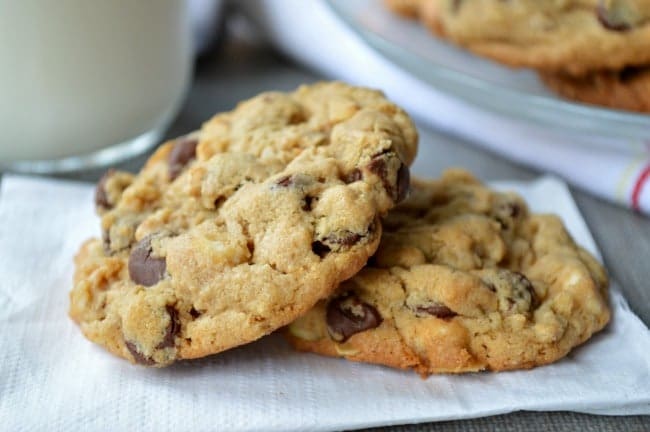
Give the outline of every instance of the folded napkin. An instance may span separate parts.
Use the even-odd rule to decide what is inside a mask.
[[[602,144],[607,138],[563,134],[550,128],[522,122],[482,110],[442,92],[419,80],[375,51],[351,28],[337,16],[325,0],[304,1],[296,0],[253,0],[241,3],[248,15],[257,22],[269,39],[280,49],[297,60],[317,70],[327,77],[345,80],[351,83],[379,88],[385,91],[389,97],[408,110],[410,114],[434,127],[463,137],[511,159],[559,175],[575,185],[607,200],[650,214],[650,130],[647,142],[640,141],[627,143],[628,152],[613,150]],[[374,1],[372,7],[382,8],[382,1]]]
[[[324,431],[483,416],[522,410],[570,410],[600,414],[650,414],[650,335],[647,328],[629,309],[617,286],[612,287],[613,322],[600,334],[556,364],[527,371],[470,374],[461,376],[433,376],[425,380],[411,372],[293,352],[278,334],[212,357],[179,363],[161,370],[132,365],[86,340],[67,314],[74,255],[82,240],[99,233],[99,222],[92,209],[93,188],[86,184],[5,175],[0,190],[0,396],[1,430],[96,431],[132,430],[141,432],[165,430],[284,431]],[[559,211],[576,240],[597,254],[595,245],[563,182],[547,178],[531,183],[502,183],[499,187],[515,189],[525,195],[535,211]]]

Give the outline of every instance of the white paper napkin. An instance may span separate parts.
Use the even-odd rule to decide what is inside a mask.
[[[375,51],[359,37],[355,30],[338,18],[324,0],[303,1],[299,0],[250,0],[239,4],[259,25],[271,41],[280,49],[293,58],[317,70],[327,77],[345,80],[355,84],[379,88],[413,115],[432,126],[456,134],[516,161],[550,172],[556,173],[573,184],[610,201],[650,214],[650,130],[646,141],[629,142],[629,152],[613,151],[605,146],[603,137],[568,135],[548,127],[521,122],[482,110],[442,92],[419,80]],[[382,0],[374,0],[374,7],[382,8]]]
[[[424,381],[414,373],[395,371],[388,368],[293,352],[277,334],[244,347],[196,361],[181,362],[163,370],[132,365],[84,339],[75,324],[66,316],[73,269],[72,258],[82,240],[99,233],[98,221],[92,210],[92,189],[91,185],[6,175],[0,188],[0,391],[0,430],[96,431],[134,430],[139,432],[164,430],[185,431],[217,430],[230,431],[325,431],[393,424],[476,417],[521,410],[571,410],[602,414],[650,414],[650,334],[644,324],[631,312],[616,286],[612,288],[613,321],[605,331],[558,363],[529,371],[472,374],[461,376],[433,376]],[[563,183],[547,178],[534,183],[505,183],[500,186],[515,189],[527,196],[534,210],[560,212],[578,242],[597,253],[593,241]]]

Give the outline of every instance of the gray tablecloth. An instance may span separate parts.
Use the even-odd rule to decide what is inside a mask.
[[[253,43],[227,36],[221,38],[219,45],[197,62],[195,79],[184,107],[168,133],[169,138],[195,129],[214,113],[230,109],[239,101],[269,89],[290,90],[302,83],[317,81],[320,77],[291,63],[260,43]],[[648,324],[650,317],[650,220],[626,210],[601,201],[577,190],[571,190],[604,256],[606,265],[612,277],[620,281],[625,294],[633,310]],[[595,416],[564,412],[544,413],[520,412],[511,414],[471,420],[380,428],[372,430],[390,432],[425,431],[571,431],[650,431],[650,417],[637,416],[625,417],[613,417]],[[421,138],[420,155],[414,166],[414,173],[430,177],[437,176],[445,167],[460,166],[470,169],[483,180],[502,179],[532,179],[541,173],[509,162],[463,141],[420,126]],[[147,155],[120,164],[120,168],[134,171],[140,168]],[[64,176],[77,179],[95,180],[101,175],[98,170]]]

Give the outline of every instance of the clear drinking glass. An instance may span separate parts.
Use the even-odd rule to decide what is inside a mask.
[[[41,173],[73,170],[113,163],[145,151],[158,141],[179,108],[187,89],[191,74],[192,60],[189,19],[186,0],[113,0],[99,1],[77,0],[0,0],[0,169]]]

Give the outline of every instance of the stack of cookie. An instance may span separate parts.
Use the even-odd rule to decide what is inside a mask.
[[[650,112],[650,0],[571,0],[553,1],[531,0],[384,0],[390,8],[401,15],[419,19],[436,34],[475,53],[514,67],[529,67],[538,70],[542,79],[549,87],[567,98],[586,103],[633,111]]]
[[[197,132],[161,145],[138,175],[110,170],[97,185],[96,198],[103,236],[83,243],[77,257],[70,313],[86,337],[134,363],[163,367],[177,360],[202,357],[248,343],[281,328],[296,349],[414,370],[421,374],[526,368],[558,360],[609,322],[605,271],[588,253],[574,243],[557,217],[530,214],[521,197],[490,191],[465,171],[449,171],[438,181],[409,180],[409,167],[417,151],[417,132],[408,115],[379,92],[338,83],[319,83],[288,93],[268,92],[242,103],[231,112],[216,115]]]

